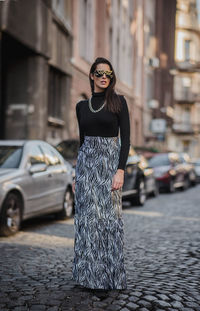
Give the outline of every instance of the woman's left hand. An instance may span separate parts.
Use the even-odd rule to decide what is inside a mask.
[[[113,178],[112,183],[112,189],[110,190],[114,191],[112,190],[117,190],[121,188],[122,188],[124,181],[124,170],[120,169],[119,168]]]

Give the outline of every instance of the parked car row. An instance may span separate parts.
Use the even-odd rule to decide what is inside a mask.
[[[168,153],[164,153],[158,154],[152,157],[149,161],[149,165],[154,169],[154,173],[158,184],[159,190],[165,189],[170,192],[174,192],[178,188],[185,190],[190,186],[194,186],[197,180],[196,173],[193,165],[189,157],[186,153],[180,153],[170,152]]]
[[[149,165],[147,159],[143,156],[137,154],[131,145],[130,149],[125,172],[124,184],[122,190],[122,200],[129,200],[133,204],[140,205],[144,204],[148,195],[157,196],[158,194],[158,188],[156,180],[153,169]]]
[[[72,214],[73,208],[72,175],[72,168],[70,164],[66,165],[63,158],[58,151],[46,142],[37,140],[30,141],[0,141],[0,234],[6,236],[16,233],[19,230],[21,221],[32,217],[50,213],[55,213],[58,218],[65,218]]]
[[[38,140],[8,141],[0,141],[0,234],[6,236],[12,235],[18,231],[23,220],[37,216],[52,213],[58,218],[63,219],[73,216],[74,208],[74,195],[72,190],[72,186],[79,146],[79,140],[70,139],[59,143],[55,148],[46,142]],[[128,157],[125,173],[124,184],[122,190],[122,197],[123,201],[128,200],[132,204],[143,205],[149,195],[156,197],[163,188],[173,193],[176,188],[186,189],[191,185],[195,185],[197,179],[200,180],[200,160],[192,163],[188,155],[184,153],[169,153],[157,154],[148,161],[143,155],[137,154],[131,145]]]

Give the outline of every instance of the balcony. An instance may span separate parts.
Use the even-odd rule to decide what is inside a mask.
[[[176,92],[174,93],[174,97],[175,101],[179,102],[180,103],[192,103],[190,104],[197,102],[195,101],[199,100],[199,94],[192,93],[190,89],[186,89],[182,88],[182,92]]]
[[[194,133],[196,129],[193,124],[189,123],[177,122],[175,122],[172,127],[173,131],[177,134],[183,134],[190,135],[194,134]]]
[[[200,62],[199,61],[191,60],[177,60],[176,58],[176,66],[177,70],[179,70],[181,72],[186,72],[190,73],[195,72],[198,70],[199,70],[200,66]]]
[[[195,102],[200,100],[199,87],[200,89],[200,82],[199,75],[194,76],[194,75],[183,76],[179,76],[177,75],[174,80],[174,98],[176,102],[181,103],[195,103]]]

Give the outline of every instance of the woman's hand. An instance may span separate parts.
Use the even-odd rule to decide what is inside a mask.
[[[75,192],[75,181],[73,181],[72,186],[72,190],[74,194]]]
[[[112,183],[112,189],[110,190],[114,191],[112,190],[117,190],[121,188],[122,188],[124,181],[124,170],[120,169],[119,168],[113,178]]]

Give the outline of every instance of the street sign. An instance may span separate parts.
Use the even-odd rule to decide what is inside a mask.
[[[158,134],[160,133],[161,134],[166,132],[166,120],[164,119],[153,119],[151,122],[151,131],[154,133],[158,133]]]

